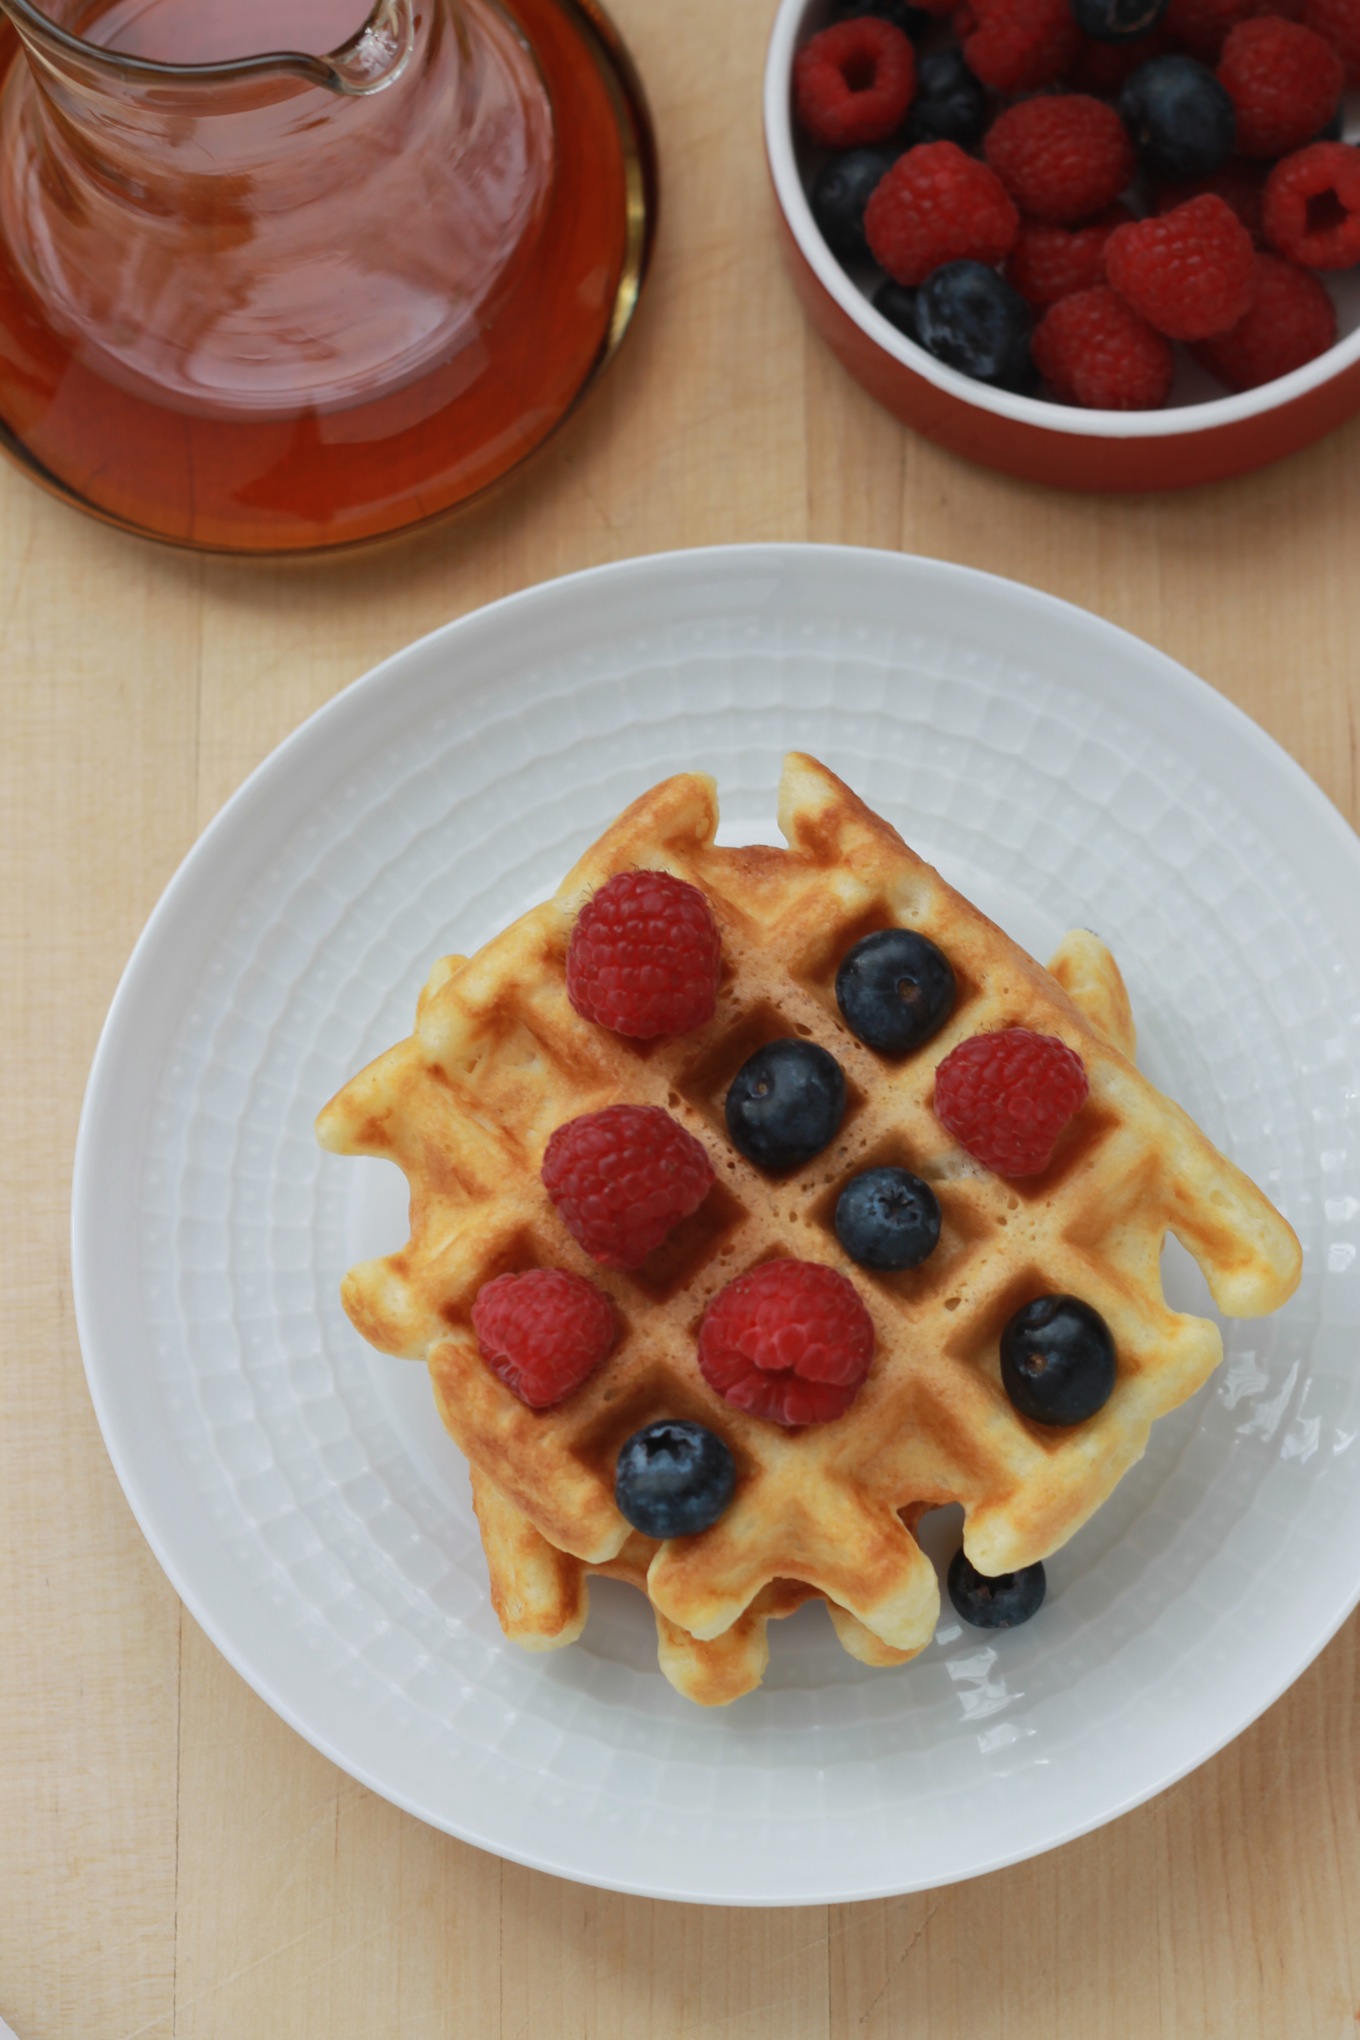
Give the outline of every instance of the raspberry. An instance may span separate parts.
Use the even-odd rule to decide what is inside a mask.
[[[1013,245],[1020,225],[1017,211],[995,173],[946,140],[913,147],[887,172],[870,199],[865,215],[865,234],[875,259],[899,284],[918,285],[944,264],[969,258],[990,266],[1003,260]]]
[[[1106,272],[1110,285],[1157,330],[1173,339],[1198,340],[1229,329],[1243,317],[1250,305],[1256,277],[1254,252],[1249,234],[1223,199],[1209,193],[1165,214],[1122,227],[1113,232],[1106,249]]]
[[[1069,228],[1022,223],[1017,241],[1005,269],[1010,284],[1033,306],[1040,309],[1105,282],[1104,248],[1115,228],[1132,220],[1133,216],[1122,203],[1111,208],[1083,227]]]
[[[1283,376],[1325,352],[1337,339],[1337,314],[1329,294],[1314,275],[1276,257],[1265,254],[1257,257],[1258,285],[1254,303],[1242,321],[1230,331],[1200,344],[1195,350],[1197,358],[1232,391],[1255,388]]]
[[[1000,1175],[1014,1177],[1036,1174],[1047,1165],[1058,1137],[1087,1098],[1089,1086],[1082,1060],[1059,1039],[1018,1027],[967,1038],[947,1056],[936,1072],[934,1109],[941,1122],[977,1161]],[[1081,301],[1068,299],[1050,318]]]
[[[1272,159],[1305,145],[1327,125],[1339,103],[1346,75],[1342,59],[1323,38],[1304,26],[1279,19],[1265,18],[1242,23],[1228,35],[1218,66],[1218,77],[1234,102],[1237,151],[1249,158]]]
[[[585,1018],[618,1033],[640,1039],[687,1032],[706,1023],[714,1013],[721,961],[720,936],[708,902],[698,889],[664,871],[628,871],[611,878],[583,907],[572,931],[566,959],[567,991],[573,1008]]]
[[[1301,18],[1304,24],[1329,42],[1346,65],[1348,84],[1360,87],[1360,0],[1303,0]]]
[[[482,1359],[522,1402],[535,1409],[549,1408],[565,1399],[589,1377],[610,1352],[617,1331],[610,1301],[586,1279],[566,1271],[539,1269],[500,1276],[481,1286],[473,1305],[472,1320]]]
[[[1052,305],[1035,332],[1031,351],[1037,368],[1059,398],[1086,408],[1124,411],[1160,408],[1169,395],[1174,373],[1174,356],[1170,342],[1156,332],[1109,287],[1099,286],[1067,297]]]
[[[1244,21],[1264,16],[1297,19],[1304,0],[1172,0],[1166,19],[1166,27],[1193,56],[1209,64],[1215,63],[1230,31]]]
[[[1312,268],[1328,270],[1348,268],[1360,261],[1360,150],[1341,143],[1316,143],[1277,163],[1266,181],[1263,212],[1264,235],[1270,246],[1291,261]]]
[[[709,1385],[731,1405],[785,1426],[832,1421],[849,1408],[868,1372],[875,1344],[874,1324],[854,1287],[844,1275],[822,1264],[783,1258],[766,1262],[731,1282],[711,1303],[700,1326],[699,1367]]]
[[[915,61],[912,45],[901,29],[878,17],[866,15],[824,28],[798,51],[794,65],[794,98],[797,117],[813,141],[836,148],[882,140],[899,128],[915,92]]]
[[[625,1270],[635,1268],[704,1200],[715,1176],[705,1148],[661,1107],[619,1105],[581,1116],[557,1128],[548,1141],[541,1170],[544,1187],[567,1228],[586,1253],[603,1266]]]
[[[1090,217],[1113,203],[1131,180],[1136,166],[1133,148],[1122,122],[1112,106],[1077,93],[1026,99],[1002,112],[985,136],[984,155],[1025,218],[1061,226]]]
[[[1262,215],[1264,173],[1261,167],[1233,159],[1209,176],[1181,183],[1165,183],[1158,186],[1155,193],[1154,210],[1159,214],[1172,211],[1194,198],[1210,193],[1221,197],[1230,207],[1259,247],[1263,240]]]
[[[966,0],[954,12],[951,24],[973,73],[991,90],[1008,95],[1036,90],[1061,78],[1074,61],[1082,40],[1071,11],[1070,0]]]

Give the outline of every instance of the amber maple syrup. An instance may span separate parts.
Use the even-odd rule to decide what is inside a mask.
[[[626,327],[649,252],[655,194],[647,113],[626,58],[591,0],[507,0],[501,12],[528,46],[551,113],[551,173],[535,201],[542,215],[476,308],[472,344],[426,338],[419,295],[372,291],[353,306],[354,362],[334,347],[314,365],[294,347],[283,371],[267,358],[245,363],[255,380],[238,388],[175,379],[139,334],[136,249],[127,250],[123,295],[97,338],[60,316],[0,232],[0,430],[10,452],[69,499],[129,529],[197,546],[247,552],[296,551],[361,541],[406,527],[474,497],[540,443],[575,403]],[[116,54],[178,64],[216,63],[277,49],[330,52],[364,24],[366,9],[352,0],[234,0],[221,8],[187,0],[112,0],[79,17],[75,33]],[[184,188],[193,249],[212,262],[251,248],[248,190],[236,216],[216,199],[195,199],[192,174]],[[10,116],[27,62],[11,28],[0,30],[0,123]],[[341,178],[326,196],[342,243],[352,195]],[[180,270],[162,265],[150,294],[175,293]],[[457,149],[457,134],[416,135],[413,147]],[[402,207],[405,242],[421,242],[419,208]],[[192,327],[193,298],[175,310]],[[388,357],[408,364],[393,376],[383,369]],[[14,175],[13,149],[0,174]]]

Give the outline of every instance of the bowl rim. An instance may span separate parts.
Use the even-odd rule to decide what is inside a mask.
[[[1234,426],[1285,408],[1360,361],[1360,327],[1306,365],[1254,390],[1175,408],[1138,412],[1084,409],[995,389],[947,366],[904,335],[874,308],[830,252],[812,216],[794,155],[791,95],[793,57],[806,16],[817,0],[780,0],[767,47],[763,87],[763,119],[767,159],[779,206],[799,251],[825,292],[875,347],[947,397],[1021,425],[1066,435],[1115,440],[1177,438]]]

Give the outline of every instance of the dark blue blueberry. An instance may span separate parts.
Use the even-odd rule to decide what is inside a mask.
[[[1115,43],[1131,40],[1150,33],[1158,26],[1168,11],[1171,0],[1071,0],[1072,12],[1079,28],[1093,40]]]
[[[886,20],[914,39],[928,31],[933,25],[931,15],[909,4],[909,0],[833,0],[830,19],[836,21],[872,15]]]
[[[778,1171],[803,1165],[823,1150],[837,1134],[845,1110],[846,1086],[843,1072],[833,1056],[815,1043],[799,1039],[782,1039],[771,1042],[751,1056],[734,1077],[726,1098],[726,1123],[733,1143],[746,1158],[765,1169]]]
[[[905,137],[909,145],[947,140],[967,150],[978,144],[988,124],[989,111],[986,92],[957,47],[946,47],[918,59],[916,92],[908,118]]]
[[[1013,1314],[1001,1336],[1001,1376],[1007,1395],[1019,1413],[1033,1421],[1050,1426],[1071,1426],[1085,1421],[1102,1409],[1114,1389],[1117,1371],[1116,1351],[1109,1329],[1101,1315],[1076,1297],[1058,1294],[1039,1297]]]
[[[1154,58],[1132,74],[1121,92],[1118,108],[1145,170],[1157,179],[1183,181],[1213,174],[1229,158],[1235,143],[1235,114],[1231,97],[1212,71],[1188,56],[1171,55]]]
[[[938,1201],[928,1185],[901,1167],[880,1167],[854,1175],[839,1194],[833,1223],[839,1242],[849,1257],[861,1266],[886,1272],[915,1268],[934,1251],[940,1236],[941,1213]]]
[[[947,264],[935,271],[919,289],[916,306],[917,337],[921,345],[946,364],[975,379],[1002,389],[1018,390],[1034,379],[1029,346],[1033,319],[1028,305],[1015,289],[994,270],[970,259]]]
[[[956,993],[954,973],[947,957],[932,941],[914,931],[898,928],[878,931],[862,939],[847,952],[836,973],[835,992],[839,1008],[849,1030],[867,1046],[887,1055],[903,1055],[917,1048],[934,1035],[953,1011]]]
[[[917,292],[914,288],[900,284],[888,278],[875,291],[872,301],[875,309],[900,331],[913,340],[917,338],[915,315]]]
[[[808,197],[813,216],[829,248],[843,262],[872,260],[864,232],[864,212],[872,193],[900,152],[888,144],[851,149],[831,157],[817,176]]]
[[[976,1627],[997,1630],[1013,1628],[1030,1620],[1042,1604],[1046,1590],[1045,1568],[1041,1562],[995,1577],[986,1576],[973,1567],[961,1547],[951,1562],[947,1577],[948,1591],[955,1610],[963,1620]]]
[[[736,1471],[731,1452],[722,1438],[696,1422],[662,1419],[633,1434],[620,1449],[616,1467],[615,1496],[617,1506],[628,1522],[645,1536],[660,1539],[692,1535],[709,1528],[726,1511],[735,1489]]]

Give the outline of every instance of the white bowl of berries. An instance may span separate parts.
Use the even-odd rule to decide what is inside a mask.
[[[1073,487],[1118,490],[1184,487],[1247,472],[1309,444],[1360,408],[1360,130],[1360,10],[1360,0],[856,0],[781,0],[767,56],[764,110],[767,149],[791,274],[811,320],[851,373],[907,423],[956,452],[1022,477]]]

